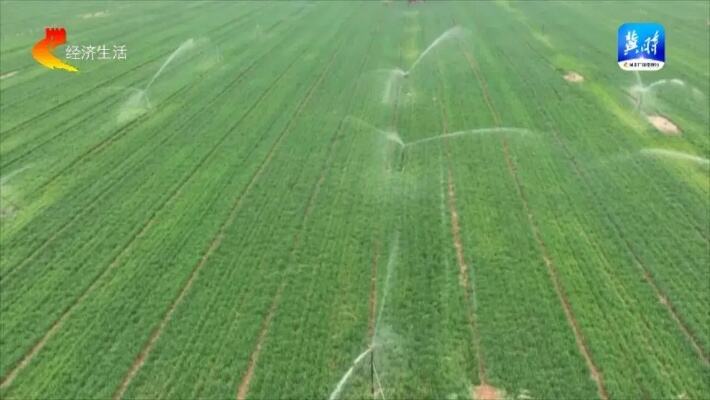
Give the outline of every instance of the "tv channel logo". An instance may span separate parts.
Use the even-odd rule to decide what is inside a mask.
[[[646,22],[638,23],[625,23],[620,26],[618,30],[617,45],[617,61],[621,69],[628,71],[656,71],[662,69],[665,63],[665,32],[664,28],[660,23]]]
[[[34,59],[40,64],[49,69],[62,69],[71,72],[78,72],[77,68],[62,61],[53,54],[53,50],[57,47],[66,43],[66,29],[62,27],[56,28],[47,27],[45,30],[45,37],[36,43],[33,47],[31,52]]]
[[[106,60],[123,61],[127,60],[127,46],[124,44],[121,45],[113,44],[112,47],[106,44],[95,45],[80,45],[76,44],[72,45],[67,44],[67,30],[63,27],[47,27],[45,30],[45,37],[38,41],[33,47],[31,52],[34,59],[41,65],[50,69],[57,69],[72,72],[78,72],[78,68],[63,61],[54,55],[54,50],[60,46],[65,45],[65,57],[67,60],[100,61]]]

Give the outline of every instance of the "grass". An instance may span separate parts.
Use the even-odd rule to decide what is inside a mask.
[[[0,397],[5,398],[327,398],[352,366],[338,398],[470,398],[490,385],[500,398],[701,398],[709,393],[710,228],[708,167],[654,148],[710,159],[707,3],[653,2],[646,5],[572,2],[428,2],[409,6],[401,2],[27,3],[3,1],[0,47],[0,162],[2,218],[0,222]],[[637,77],[615,66],[615,31],[623,21],[661,21],[668,34],[668,62],[662,71],[640,75],[644,86],[661,79],[681,79],[685,85],[658,85],[637,111],[629,92]],[[42,69],[29,56],[29,50],[47,25],[65,26],[70,44],[121,43],[129,47],[126,61],[75,61],[79,74]],[[681,127],[681,136],[664,136],[646,121],[645,113],[662,114]],[[569,70],[581,74],[585,81],[571,84],[562,78]],[[144,89],[149,102],[137,101],[131,88]],[[445,135],[484,129],[486,133]]]

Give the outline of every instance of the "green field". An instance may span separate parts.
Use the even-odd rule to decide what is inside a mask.
[[[710,2],[417,2],[97,2],[0,2],[0,399],[227,399],[708,399],[710,388]],[[623,72],[616,63],[617,27],[628,21],[658,21],[666,27],[667,64],[660,72]],[[54,55],[79,68],[78,73],[42,68],[29,52],[49,25],[67,28],[67,45],[126,45],[126,60],[66,60],[64,45]],[[677,133],[664,133],[650,122],[661,117],[678,127]]]

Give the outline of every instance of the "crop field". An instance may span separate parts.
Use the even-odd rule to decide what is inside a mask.
[[[710,390],[710,2],[408,2],[401,1],[327,2],[75,2],[1,1],[0,14],[0,399],[518,399],[708,399]],[[622,72],[616,61],[617,27],[628,21],[662,22],[667,36],[666,66],[659,72]],[[43,68],[30,54],[47,27],[65,27],[67,43],[53,52],[79,72]],[[69,45],[125,45],[126,58],[67,60]]]

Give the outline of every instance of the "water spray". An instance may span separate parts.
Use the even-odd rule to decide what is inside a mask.
[[[646,95],[653,95],[654,91],[662,86],[673,85],[682,88],[686,88],[691,90],[694,96],[699,98],[703,96],[702,92],[695,87],[689,85],[684,81],[678,78],[668,79],[659,79],[647,85],[644,85],[640,73],[636,70],[635,73],[636,85],[630,87],[629,92],[636,100],[636,110],[647,117],[647,115],[644,111],[644,100]]]
[[[387,131],[380,129],[369,123],[359,118],[352,116],[347,116],[346,119],[356,123],[383,136],[384,138],[397,144],[401,147],[405,147],[405,144],[401,138],[396,132],[392,131]]]
[[[351,366],[343,376],[339,382],[334,390],[329,397],[329,400],[336,400],[341,392],[344,385],[347,381],[352,373],[354,369],[362,360],[366,355],[372,351],[372,347],[368,347],[368,348],[357,357],[356,357]]]
[[[399,68],[395,68],[386,70],[389,76],[385,85],[383,96],[383,103],[387,104],[391,104],[394,99],[393,92],[394,92],[400,77],[406,77],[409,73]]]
[[[534,132],[525,128],[509,127],[494,127],[492,128],[485,128],[466,130],[458,131],[434,136],[416,140],[412,142],[407,143],[405,147],[413,146],[427,143],[432,141],[439,140],[446,138],[456,137],[470,135],[507,132],[519,134],[525,136],[534,134]]]
[[[659,148],[644,148],[639,151],[640,154],[648,156],[658,156],[683,161],[687,161],[695,163],[701,166],[710,166],[710,161],[706,158],[679,151],[665,149]]]
[[[496,127],[472,129],[453,132],[427,137],[410,142],[404,142],[399,135],[399,134],[393,131],[385,131],[361,119],[351,116],[345,118],[354,122],[383,136],[387,139],[393,141],[403,148],[419,145],[446,138],[493,133],[501,133],[505,132],[518,134],[524,136],[535,135],[534,131],[525,128],[513,127]]]
[[[406,71],[400,68],[388,69],[389,76],[385,85],[383,96],[383,103],[387,104],[391,104],[393,99],[393,92],[400,78],[408,78],[410,75],[424,58],[434,49],[442,43],[453,38],[459,37],[465,33],[465,30],[459,26],[456,26],[447,30],[438,37],[424,50]]]
[[[130,87],[125,90],[132,92],[119,111],[118,119],[119,123],[127,122],[151,109],[152,105],[148,96],[148,92],[152,85],[163,72],[174,60],[185,52],[195,47],[195,39],[189,38],[180,44],[165,60],[143,89]]]
[[[375,324],[372,347],[375,347],[377,343],[376,339],[378,335],[380,323],[383,314],[388,292],[389,292],[391,279],[398,255],[399,247],[399,230],[395,234],[389,254],[386,273],[385,283],[382,296],[382,299]]]
[[[191,38],[190,38],[181,43],[179,47],[171,53],[158,70],[143,90],[147,92],[153,83],[162,73],[169,64],[180,55],[186,51],[194,47],[195,41]]]
[[[404,71],[403,76],[406,78],[417,66],[425,56],[440,44],[445,41],[454,38],[461,36],[465,31],[464,29],[458,26],[449,29],[443,33],[432,42],[418,57],[407,71]]]

